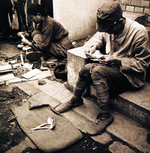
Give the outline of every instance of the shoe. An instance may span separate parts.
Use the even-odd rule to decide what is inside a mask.
[[[41,60],[40,60],[33,62],[33,64],[32,69],[36,69],[34,68],[39,69],[41,68]]]
[[[105,131],[106,128],[113,122],[114,118],[111,114],[105,115],[99,114],[96,119],[94,123],[94,125],[97,130],[96,132],[91,134],[89,132],[89,135],[93,135],[92,136],[100,134]]]
[[[66,112],[70,110],[75,107],[79,106],[83,104],[83,100],[84,99],[80,98],[74,96],[70,101],[63,103],[59,105],[54,108],[56,111],[57,112],[61,113]]]

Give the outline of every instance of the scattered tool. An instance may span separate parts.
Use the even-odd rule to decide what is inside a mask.
[[[21,49],[25,46],[24,45],[23,43],[20,44],[19,45],[18,43],[17,48]]]
[[[23,56],[21,52],[20,54],[21,62],[21,66],[25,65],[24,64]]]
[[[25,37],[22,32],[18,32],[17,35],[21,37],[23,39],[25,39]]]
[[[51,116],[47,119],[47,123],[44,123],[36,127],[31,129],[32,131],[36,130],[45,129],[51,129],[52,130],[54,128],[55,124],[55,118],[52,116]],[[51,125],[48,127],[43,127],[46,125]]]
[[[22,47],[22,50],[26,52],[31,50],[31,47],[27,45],[27,46]]]

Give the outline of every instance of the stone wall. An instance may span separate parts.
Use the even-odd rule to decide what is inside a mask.
[[[69,36],[71,40],[78,40],[84,38],[85,38],[89,35],[93,35],[96,31],[96,15],[98,7],[104,2],[108,1],[108,2],[113,0],[110,0],[65,0],[53,0],[53,10],[54,18],[64,25],[64,26],[69,32],[70,33]],[[141,13],[147,14],[147,19],[149,23],[150,21],[150,0],[118,0],[121,2],[123,10],[126,11]]]
[[[142,13],[146,14],[148,18],[147,17],[149,23],[150,21],[150,0],[118,0],[121,2],[123,10],[126,11],[138,13]]]
[[[72,40],[78,40],[84,38],[85,38],[89,35],[91,35],[95,33],[96,31],[96,13],[99,6],[105,1],[110,1],[108,0],[53,0],[53,10],[54,18],[63,24],[65,28],[69,30],[70,35],[69,35]]]

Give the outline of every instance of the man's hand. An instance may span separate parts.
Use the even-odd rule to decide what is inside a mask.
[[[32,44],[28,39],[24,38],[20,40],[23,42],[21,43],[28,44],[26,45],[32,46]]]
[[[99,62],[106,65],[121,65],[121,58],[110,55],[104,55],[99,58]]]
[[[85,50],[84,52],[87,58],[93,58],[91,53],[89,52],[91,51]]]
[[[94,45],[92,46],[88,49],[84,51],[87,57],[89,58],[93,58],[92,54],[96,51],[96,46]]]

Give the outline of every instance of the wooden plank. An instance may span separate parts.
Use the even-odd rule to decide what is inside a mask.
[[[0,78],[0,82],[5,82],[3,81],[11,80],[17,78],[12,74],[7,74],[5,75],[1,75]]]
[[[12,73],[9,77],[8,75],[8,79],[4,78],[5,80],[2,79],[2,82],[1,80],[0,84],[5,84],[5,82],[6,80],[8,84],[7,85],[9,84],[23,82],[37,80],[40,78],[45,78],[49,76],[52,76],[50,71],[44,71],[42,72],[41,72],[38,74],[28,79],[27,78],[23,78],[13,77],[11,79]]]
[[[37,69],[32,69],[34,70],[31,70],[28,72],[22,75],[22,77],[26,78],[27,79],[31,78],[35,76],[40,73],[41,73],[41,71]]]
[[[48,71],[42,71],[38,74],[34,76],[31,78],[29,79],[31,80],[35,80],[41,78],[45,78],[53,75],[51,74],[50,70],[46,70]]]
[[[0,66],[0,73],[9,72],[13,71],[12,70],[12,69],[11,65],[7,64],[9,65]]]

